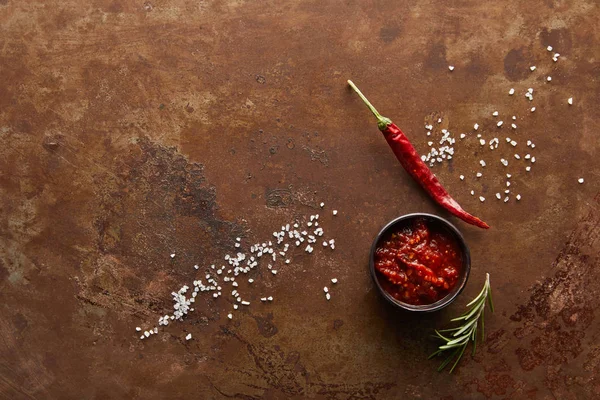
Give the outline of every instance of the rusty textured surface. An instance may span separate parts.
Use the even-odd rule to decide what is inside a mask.
[[[600,69],[600,13],[596,0],[475,1],[357,0],[337,1],[152,0],[34,1],[0,0],[0,399],[227,399],[480,399],[588,399],[600,397],[599,251],[600,247],[599,147]],[[469,287],[455,304],[439,314],[418,318],[396,312],[382,302],[369,279],[366,262],[371,239],[386,221],[406,212],[424,211],[442,214],[401,169],[378,133],[373,118],[343,82],[353,78],[383,113],[392,118],[413,138],[419,151],[427,149],[423,123],[443,117],[442,126],[458,132],[479,121],[485,131],[494,130],[491,111],[519,114],[517,140],[534,139],[538,161],[531,173],[514,170],[514,186],[523,196],[521,203],[497,204],[493,196],[503,170],[494,164],[487,169],[488,180],[459,182],[458,173],[474,174],[482,152],[475,140],[459,144],[452,164],[436,167],[435,172],[464,206],[494,227],[487,233],[457,222],[471,246],[473,266]],[[171,307],[169,292],[192,280],[194,262],[209,263],[229,250],[236,235],[249,241],[265,239],[281,223],[313,211],[321,200],[341,213],[326,224],[339,243],[335,252],[297,258],[288,271],[266,281],[276,301],[266,307],[251,307],[228,322],[226,301],[203,301],[185,322],[169,327],[152,340],[139,341],[133,327],[152,321]],[[474,358],[466,357],[455,375],[435,373],[437,362],[424,359],[434,347],[427,334],[454,314],[479,290],[485,271],[491,272],[498,312],[486,322],[488,340]],[[331,302],[325,303],[321,288],[333,275],[341,279]],[[528,86],[536,87],[536,114],[521,94]],[[555,65],[544,48],[551,43],[564,57]],[[489,197],[484,204],[468,194],[471,187]],[[516,87],[519,96],[507,97],[508,87]],[[553,74],[552,85],[542,82],[546,73]],[[565,105],[568,96],[576,97],[573,107]],[[527,71],[530,64],[538,65],[538,73]],[[193,341],[181,339],[192,331]]]

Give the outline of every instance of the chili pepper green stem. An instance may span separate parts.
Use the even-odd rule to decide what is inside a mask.
[[[380,130],[384,130],[384,129],[393,122],[389,118],[382,116],[369,101],[352,81],[349,80],[347,81],[350,86],[359,96],[378,120],[378,126]]]

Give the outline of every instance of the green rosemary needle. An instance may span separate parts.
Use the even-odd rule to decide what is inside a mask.
[[[469,309],[461,316],[450,320],[453,322],[459,322],[462,324],[454,328],[436,331],[434,337],[445,342],[444,344],[439,346],[438,350],[429,356],[430,359],[443,353],[449,355],[439,366],[438,371],[442,371],[453,360],[455,360],[449,372],[452,373],[455,368],[458,364],[465,350],[470,342],[472,342],[472,355],[475,354],[477,342],[477,331],[480,324],[481,326],[481,341],[484,341],[484,313],[487,301],[492,312],[494,311],[489,273],[487,273],[485,282],[482,290],[466,307]]]

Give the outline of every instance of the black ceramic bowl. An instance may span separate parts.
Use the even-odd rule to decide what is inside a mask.
[[[453,301],[463,290],[468,280],[471,265],[470,254],[469,250],[462,235],[456,227],[446,220],[440,217],[434,215],[423,213],[414,213],[405,215],[397,218],[388,223],[379,233],[376,237],[371,247],[369,265],[372,278],[378,290],[385,299],[396,307],[409,311],[416,312],[431,312],[439,310],[445,307]],[[447,234],[455,238],[461,249],[463,264],[458,281],[454,288],[443,298],[434,303],[425,305],[414,305],[402,302],[396,299],[381,287],[375,268],[374,261],[375,252],[380,240],[389,233],[398,230],[416,218],[424,218],[429,226],[434,226],[447,232]]]

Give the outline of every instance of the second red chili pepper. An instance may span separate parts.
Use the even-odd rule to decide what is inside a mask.
[[[436,202],[457,217],[470,224],[486,229],[490,228],[485,222],[465,211],[449,194],[436,177],[422,160],[417,152],[404,133],[388,118],[382,116],[377,111],[360,91],[352,81],[348,80],[348,84],[352,87],[378,119],[378,126],[383,135],[399,161],[404,168],[425,190]]]

